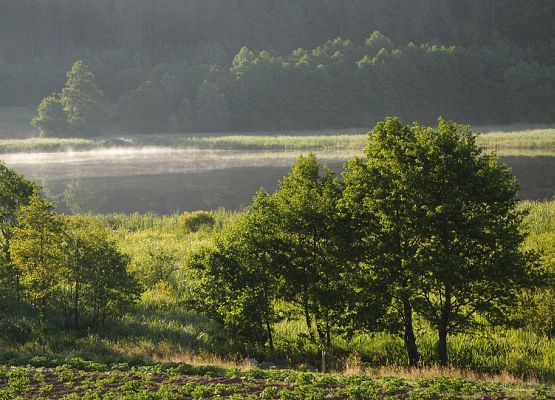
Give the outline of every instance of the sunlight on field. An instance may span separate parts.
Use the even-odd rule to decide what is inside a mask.
[[[274,133],[258,132],[235,134],[171,134],[127,135],[115,137],[101,137],[93,139],[67,138],[0,139],[0,153],[79,151],[112,148],[149,148],[159,147],[177,149],[190,149],[237,150],[254,151],[258,150],[275,151],[318,151],[333,152],[342,151],[348,153],[361,152],[366,144],[367,136],[362,129],[352,129],[350,130],[324,131],[320,132],[305,131]],[[477,127],[476,131],[485,132],[478,137],[478,142],[489,149],[497,151],[500,155],[513,156],[548,156],[555,155],[555,127],[545,127],[525,129],[519,125],[511,125],[505,128],[499,126],[491,127]]]

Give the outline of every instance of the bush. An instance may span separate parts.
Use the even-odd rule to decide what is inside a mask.
[[[196,232],[205,227],[210,228],[214,225],[215,221],[213,214],[209,212],[203,211],[198,211],[194,212],[190,212],[182,214],[181,218],[181,222],[186,232]]]
[[[64,136],[68,130],[68,125],[66,121],[67,115],[64,109],[58,94],[54,93],[49,96],[45,97],[40,103],[37,109],[37,115],[32,119],[31,124],[39,129],[41,137]]]

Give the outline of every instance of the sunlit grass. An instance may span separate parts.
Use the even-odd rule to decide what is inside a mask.
[[[190,148],[220,150],[237,150],[254,151],[259,150],[279,152],[286,151],[325,151],[329,152],[340,151],[354,153],[362,151],[366,145],[367,135],[362,128],[349,130],[325,131],[270,132],[253,132],[237,134],[216,133],[212,134],[167,134],[127,135],[115,137],[102,137],[93,139],[65,138],[0,139],[0,153],[31,152],[47,152],[73,150],[87,150],[111,147],[155,147]],[[525,128],[519,125],[512,125],[507,127],[477,127],[474,131],[485,132],[478,137],[478,143],[491,150],[496,150],[500,155],[513,156],[555,156],[555,127],[545,126]]]
[[[523,130],[511,132],[492,132],[483,134],[479,136],[478,142],[486,147],[500,151],[511,149],[523,149],[544,152],[555,152],[555,127],[548,129],[541,129]]]

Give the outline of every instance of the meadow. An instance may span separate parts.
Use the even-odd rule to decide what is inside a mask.
[[[0,341],[0,353],[4,362],[13,363],[22,357],[28,359],[38,355],[53,357],[77,356],[89,360],[112,363],[136,361],[181,362],[232,364],[243,360],[236,345],[228,340],[217,324],[205,317],[189,310],[187,300],[191,291],[195,289],[195,273],[188,267],[187,258],[190,253],[208,243],[240,214],[223,210],[212,212],[214,223],[194,231],[189,230],[184,224],[187,214],[159,216],[154,214],[115,214],[94,216],[110,230],[124,252],[132,257],[131,270],[138,276],[144,276],[152,262],[152,256],[161,252],[171,255],[173,269],[167,279],[146,288],[138,304],[114,324],[101,330],[75,333],[60,331],[44,340],[31,329],[26,328],[26,320],[12,321],[11,336]],[[458,370],[492,374],[506,374],[523,378],[555,381],[555,340],[533,326],[501,328],[486,327],[453,335],[449,340],[451,365]],[[335,337],[333,343],[333,350],[328,357],[328,368],[339,371],[352,370],[360,372],[370,371],[377,367],[404,366],[407,362],[402,337],[384,333],[364,333],[351,337]],[[258,359],[293,367],[319,368],[319,348],[307,338],[305,325],[298,319],[282,321],[275,329],[275,351],[264,350],[252,355]],[[526,220],[526,226],[530,233],[526,246],[544,251],[543,262],[555,272],[555,201],[545,202],[524,202],[520,205],[530,210]],[[434,331],[421,321],[417,321],[418,342],[422,353],[422,365],[431,367],[437,364],[435,349],[436,339]]]
[[[335,152],[340,151],[359,152],[364,149],[367,139],[365,130],[360,128],[343,130],[327,131],[259,132],[239,133],[191,134],[170,134],[124,135],[103,136],[92,139],[72,138],[30,138],[0,139],[0,153],[74,151],[114,147],[158,147],[211,149],[216,150],[310,151]],[[478,137],[478,142],[489,149],[496,150],[500,155],[515,156],[548,156],[555,155],[555,128],[551,125],[508,125],[506,126],[492,126],[476,127],[476,131],[485,133]]]

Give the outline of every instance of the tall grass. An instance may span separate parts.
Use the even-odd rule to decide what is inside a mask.
[[[511,132],[492,132],[480,135],[477,142],[490,149],[493,149],[501,153],[506,153],[510,150],[520,149],[535,152],[539,155],[549,155],[555,153],[555,128],[550,128],[546,129],[536,129],[522,130]]]
[[[109,228],[123,250],[133,258],[140,257],[150,250],[160,248],[177,255],[181,288],[165,297],[162,288],[151,288],[149,297],[144,295],[138,306],[122,317],[120,321],[101,330],[77,337],[63,332],[50,336],[46,343],[38,338],[22,342],[0,340],[0,353],[12,352],[24,354],[72,354],[91,359],[145,358],[152,360],[234,360],[238,358],[236,345],[227,339],[218,324],[201,315],[188,311],[186,306],[187,290],[194,290],[195,273],[187,269],[186,260],[189,252],[211,241],[214,235],[234,221],[238,214],[221,210],[212,212],[216,223],[211,227],[192,233],[183,228],[181,214],[162,216],[152,214],[114,214],[95,216]],[[555,340],[524,329],[506,329],[487,327],[484,331],[476,330],[449,336],[450,360],[454,368],[485,373],[501,373],[555,380]],[[402,337],[386,333],[363,333],[350,338],[336,337],[329,361],[331,367],[342,369],[353,363],[349,360],[357,359],[361,366],[367,368],[408,366]],[[289,360],[291,365],[308,364],[315,366],[319,359],[319,347],[306,339],[307,330],[302,319],[285,320],[275,326],[275,352],[266,351],[250,355],[262,360]],[[555,272],[555,200],[547,202],[522,202],[521,206],[530,210],[525,222],[530,233],[527,245],[544,250],[548,257],[542,261]],[[437,364],[436,352],[437,334],[424,323],[417,319],[417,340],[424,364],[432,367]]]
[[[254,151],[258,150],[275,151],[347,151],[353,153],[362,151],[366,145],[367,135],[363,130],[347,130],[342,131],[263,133],[255,132],[241,134],[165,134],[133,135],[125,137],[86,139],[60,139],[52,138],[8,139],[0,140],[0,153],[29,152],[47,152],[71,150],[86,150],[116,146],[135,147],[152,146],[159,147]],[[543,128],[511,131],[496,131],[490,130],[478,137],[478,142],[489,149],[498,151],[501,155],[555,155],[555,128]]]
[[[30,138],[26,139],[4,139],[0,140],[0,153],[38,152],[52,152],[74,150],[88,150],[100,147],[100,143],[94,140],[78,138]]]

